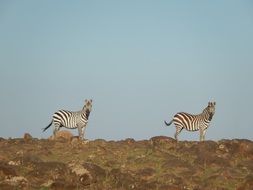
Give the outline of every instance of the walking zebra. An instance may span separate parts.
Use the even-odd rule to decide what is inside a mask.
[[[205,108],[201,114],[195,115],[190,114],[182,112],[176,114],[172,120],[168,123],[165,121],[164,121],[167,126],[171,125],[174,121],[174,123],[176,127],[176,132],[174,136],[176,140],[178,140],[178,136],[179,134],[182,130],[184,128],[189,131],[200,131],[200,141],[204,141],[205,139],[205,134],[210,122],[211,121],[213,116],[215,113],[215,108],[216,102],[208,102],[208,106]]]
[[[61,110],[58,111],[53,114],[53,118],[51,122],[47,127],[43,128],[43,132],[46,131],[53,123],[55,128],[53,133],[55,138],[55,136],[57,131],[59,131],[61,127],[64,127],[70,129],[74,129],[78,128],[79,138],[82,139],[84,138],[84,131],[87,125],[89,116],[92,109],[92,99],[88,100],[85,100],[85,104],[82,110],[74,112],[71,111]]]

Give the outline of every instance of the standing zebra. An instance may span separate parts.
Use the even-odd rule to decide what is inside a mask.
[[[184,128],[189,131],[200,131],[200,141],[204,141],[205,140],[205,136],[206,130],[207,129],[212,118],[215,113],[215,108],[216,102],[208,102],[208,106],[205,108],[201,114],[195,115],[190,114],[182,112],[176,114],[172,120],[168,123],[165,121],[164,121],[167,126],[171,125],[174,121],[174,123],[176,127],[176,132],[174,136],[176,140],[178,140],[178,136],[179,134],[182,130]]]
[[[74,112],[71,111],[61,110],[58,111],[53,114],[53,118],[51,122],[47,127],[43,128],[43,132],[49,128],[52,124],[53,123],[55,128],[53,133],[55,138],[55,136],[57,131],[59,131],[61,127],[64,127],[70,129],[74,129],[78,128],[79,138],[82,139],[84,138],[84,131],[87,125],[89,116],[92,109],[92,99],[88,100],[85,100],[85,104],[82,110]]]

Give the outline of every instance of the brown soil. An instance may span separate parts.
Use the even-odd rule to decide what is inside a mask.
[[[223,140],[216,142],[212,141],[200,142],[189,142],[185,141],[177,142],[173,139],[166,137],[154,137],[148,140],[136,141],[133,139],[128,139],[120,141],[107,141],[100,139],[88,142],[78,140],[78,138],[67,135],[53,140],[40,139],[32,138],[29,134],[25,134],[24,138],[14,139],[6,139],[0,138],[0,189],[36,189],[40,190],[57,189],[80,189],[103,190],[123,190],[127,189],[146,190],[168,189],[175,190],[179,189],[192,190],[252,190],[253,184],[253,142],[249,140]]]

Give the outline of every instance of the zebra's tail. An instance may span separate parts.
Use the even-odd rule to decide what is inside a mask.
[[[52,124],[53,121],[51,121],[51,122],[47,127],[43,128],[43,132],[47,130]]]
[[[168,123],[164,120],[165,125],[168,126],[172,124],[173,120],[172,120]]]

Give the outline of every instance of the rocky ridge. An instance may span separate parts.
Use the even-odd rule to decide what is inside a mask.
[[[32,138],[30,134],[25,134],[24,138],[8,139],[0,138],[0,189],[96,189],[121,190],[130,189],[145,190],[162,189],[175,190],[179,189],[196,190],[222,189],[251,190],[253,186],[253,142],[249,140],[238,139],[228,140],[197,142],[182,141],[178,142],[171,138],[162,136],[154,137],[148,140],[135,141],[134,139],[127,139],[119,141],[106,141],[102,139],[98,139],[93,141],[81,141],[76,137],[70,135],[60,136],[53,140]]]

